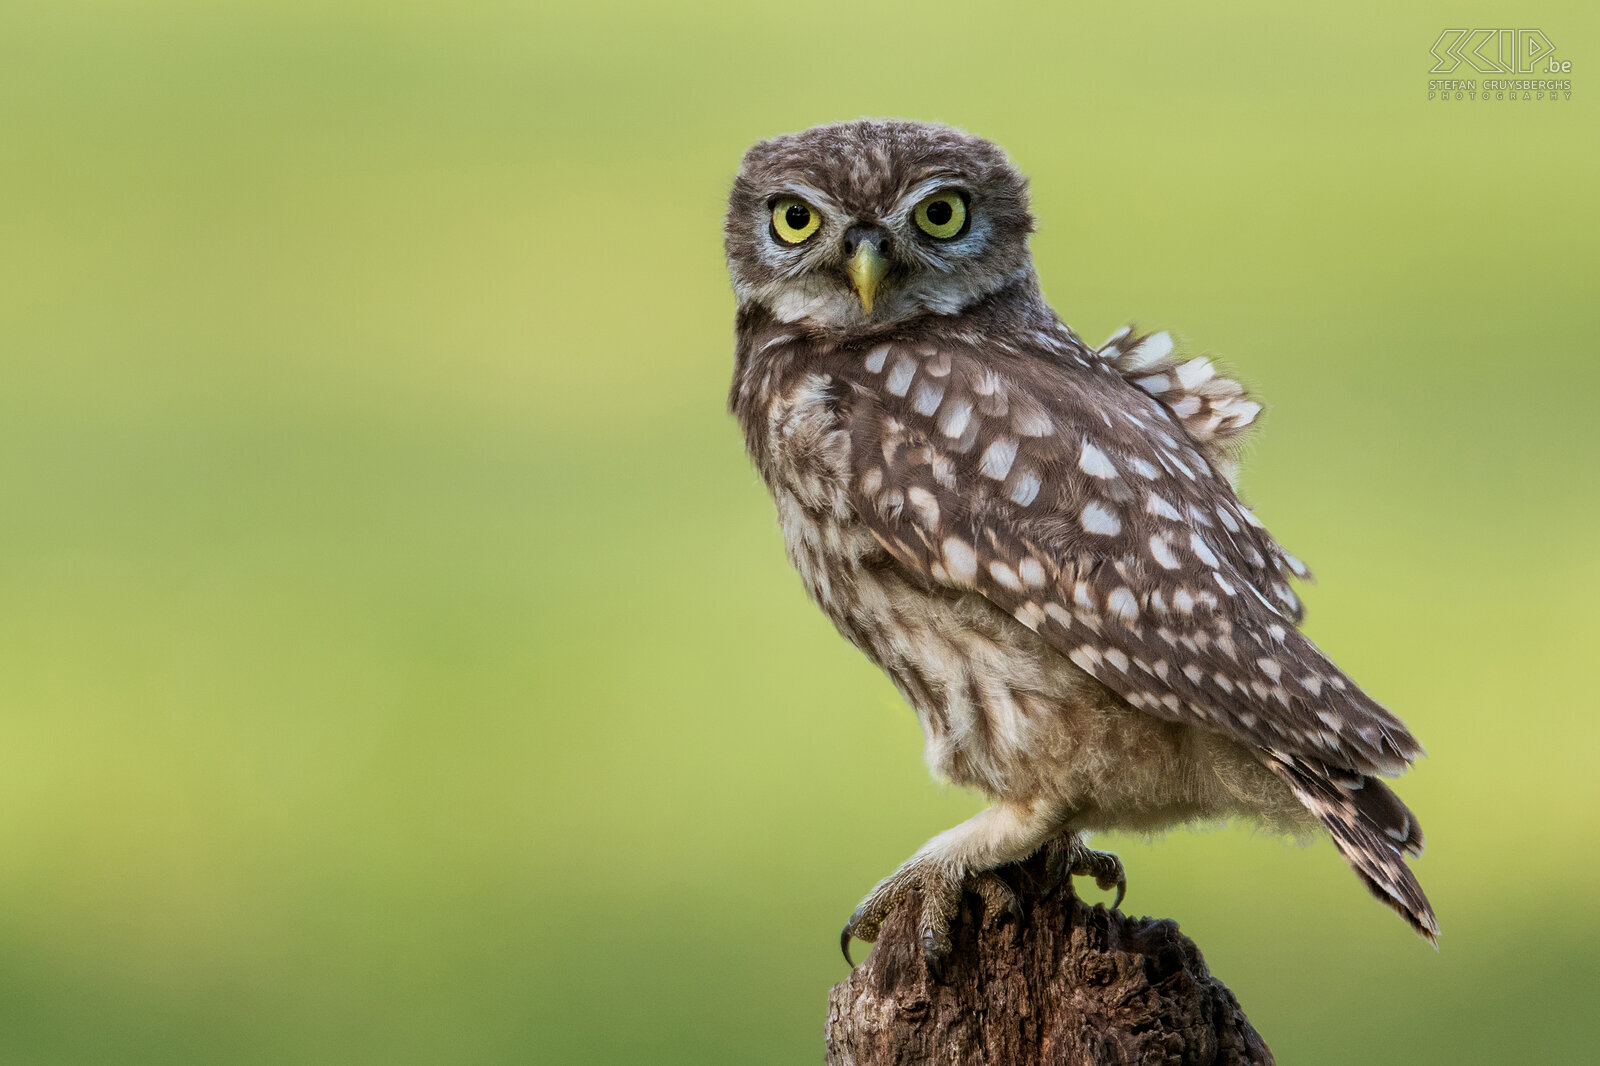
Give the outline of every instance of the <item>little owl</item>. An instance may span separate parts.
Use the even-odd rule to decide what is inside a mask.
[[[933,969],[950,949],[948,929],[968,888],[999,908],[1016,904],[998,869],[1043,849],[1056,876],[1089,875],[1120,898],[1126,881],[1117,857],[1087,848],[1084,833],[1242,816],[1275,831],[1298,832],[1320,823],[1366,886],[1431,941],[1439,930],[1429,902],[1401,856],[1421,853],[1423,835],[1409,810],[1384,783],[1422,752],[1408,728],[1357,686],[1297,628],[1303,610],[1289,583],[1308,574],[1242,503],[1232,483],[1237,448],[1262,408],[1206,357],[1178,359],[1169,335],[1119,331],[1097,350],[1086,345],[1045,303],[1030,256],[1026,182],[997,146],[942,125],[866,120],[818,127],[758,144],[748,151],[732,189],[725,227],[726,255],[738,303],[736,368],[729,401],[751,456],[774,497],[789,556],[812,597],[842,633],[885,672],[917,712],[933,772],[988,795],[993,805],[928,842],[859,904],[841,938],[874,940],[887,913],[918,889],[922,950]]]

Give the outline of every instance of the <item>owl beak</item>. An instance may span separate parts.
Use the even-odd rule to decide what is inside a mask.
[[[879,249],[880,241],[871,235],[861,234],[852,239],[853,233],[846,236],[846,272],[866,314],[871,313],[876,292],[888,269],[888,262]]]

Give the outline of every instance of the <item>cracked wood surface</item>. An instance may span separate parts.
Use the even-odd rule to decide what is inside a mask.
[[[964,899],[941,983],[928,976],[915,929],[916,901],[906,901],[889,917],[869,958],[831,990],[826,1028],[826,1066],[1084,1066],[1150,1064],[1177,1066],[1271,1066],[1274,1058],[1229,989],[1209,973],[1200,951],[1171,920],[1131,917],[1082,903],[1070,890],[1045,888],[1042,862],[1036,859],[1005,871],[1023,899],[1024,921],[986,916],[981,898],[969,893]]]

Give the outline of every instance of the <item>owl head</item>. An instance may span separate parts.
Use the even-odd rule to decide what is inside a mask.
[[[894,120],[863,120],[815,127],[756,144],[747,152],[733,186],[725,228],[725,250],[740,308],[760,307],[778,319],[826,331],[855,331],[893,325],[923,314],[953,314],[1033,273],[1027,242],[1032,226],[1025,180],[996,145],[943,125]]]

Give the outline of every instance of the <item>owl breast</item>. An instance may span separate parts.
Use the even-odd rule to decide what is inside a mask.
[[[810,595],[843,634],[883,670],[916,711],[924,736],[926,762],[937,775],[996,797],[1024,801],[1046,796],[1075,810],[1082,827],[1152,827],[1190,818],[1249,812],[1259,818],[1265,794],[1277,805],[1283,791],[1250,754],[1228,741],[1133,709],[1049,646],[1041,637],[978,594],[937,586],[900,566],[857,518],[849,497],[850,441],[841,424],[838,396],[827,374],[812,374],[770,401],[757,462],[775,499],[789,558]]]

